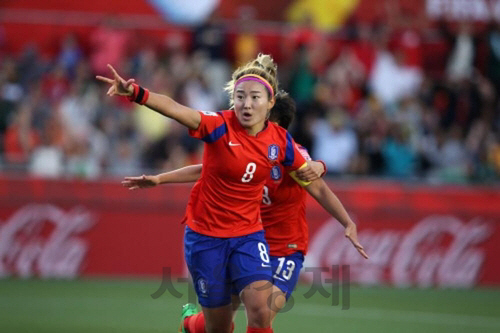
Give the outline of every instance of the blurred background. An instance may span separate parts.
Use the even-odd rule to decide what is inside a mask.
[[[372,258],[364,262],[343,237],[343,229],[314,202],[309,201],[310,251],[305,262],[308,268],[326,267],[318,280],[312,270],[303,273],[294,308],[276,319],[276,331],[302,332],[306,330],[357,332],[364,329],[374,332],[441,332],[500,331],[500,0],[136,0],[132,1],[4,0],[0,2],[0,309],[0,332],[103,331],[176,332],[178,308],[189,300],[182,250],[183,216],[191,185],[166,186],[144,191],[128,191],[119,185],[123,176],[159,173],[202,161],[202,142],[190,138],[182,126],[122,98],[107,98],[105,86],[94,79],[95,75],[110,75],[106,65],[110,62],[120,74],[195,109],[213,111],[228,109],[228,100],[222,88],[234,69],[262,52],[271,54],[278,64],[280,86],[297,101],[297,117],[289,130],[294,138],[328,166],[327,181],[358,224],[360,241]],[[336,306],[333,278],[351,282],[351,292],[342,291]],[[307,298],[314,282],[321,282],[330,295],[319,293]],[[333,265],[350,265],[350,275],[337,277]],[[157,299],[150,296],[166,281],[173,282]],[[240,314],[237,332],[244,331],[244,314]],[[169,288],[182,290],[182,296]]]

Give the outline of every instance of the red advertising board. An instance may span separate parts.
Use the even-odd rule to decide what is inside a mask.
[[[115,276],[161,276],[163,268],[168,267],[177,276],[185,274],[182,248],[183,228],[180,224],[191,186],[173,185],[138,191],[130,191],[120,186],[119,180],[93,182],[32,180],[0,178],[0,276],[38,277]],[[342,201],[358,225],[359,238],[371,259],[365,260],[357,253],[343,235],[343,228],[310,198],[307,211],[310,228],[310,247],[305,267],[331,267],[335,265],[350,265],[351,282],[366,285],[385,285],[431,287],[470,287],[478,285],[500,285],[500,190],[493,188],[408,186],[395,183],[367,182],[329,184]],[[313,275],[306,272],[302,278],[311,280]]]

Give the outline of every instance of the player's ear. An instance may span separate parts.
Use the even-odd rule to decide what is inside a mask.
[[[273,97],[269,102],[269,106],[268,110],[271,110],[274,106],[276,101],[275,97]]]

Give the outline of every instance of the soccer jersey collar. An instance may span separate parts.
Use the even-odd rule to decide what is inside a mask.
[[[243,132],[246,136],[254,138],[258,138],[260,137],[269,131],[268,129],[270,126],[269,120],[266,120],[264,126],[264,128],[254,136],[248,134],[247,130],[241,125],[233,110],[233,115],[232,120],[235,127],[239,132]]]

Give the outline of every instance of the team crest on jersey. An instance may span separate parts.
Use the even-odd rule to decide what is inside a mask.
[[[277,160],[279,153],[279,146],[275,144],[271,144],[268,148],[268,159],[272,161]]]
[[[199,290],[202,295],[202,296],[206,296],[208,293],[208,284],[206,279],[202,278],[199,278],[197,284],[198,282],[198,286]]]
[[[273,180],[277,180],[281,179],[282,175],[282,172],[280,166],[276,165],[272,167],[271,172],[271,177]]]

